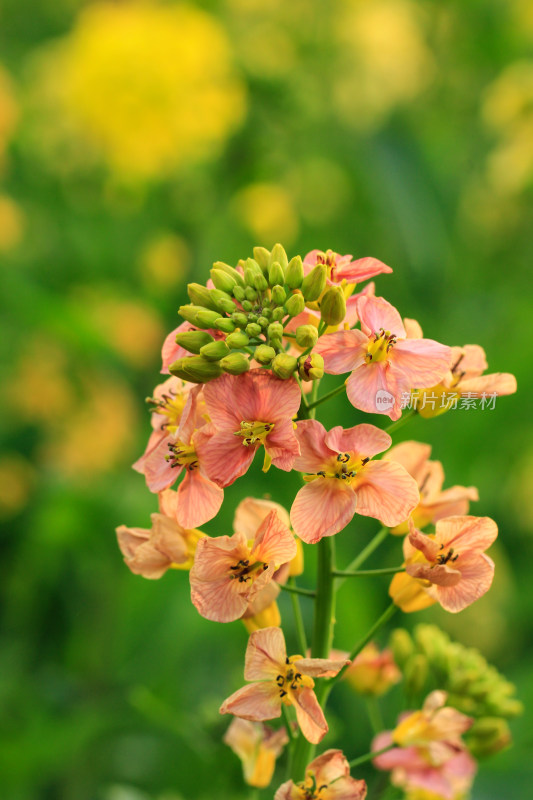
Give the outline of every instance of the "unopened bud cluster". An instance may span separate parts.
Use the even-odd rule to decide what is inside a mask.
[[[270,369],[278,378],[287,379],[296,374],[304,381],[320,379],[324,373],[324,364],[321,355],[311,352],[318,339],[318,324],[301,324],[288,338],[285,327],[303,312],[308,304],[315,304],[320,297],[324,311],[321,318],[326,325],[338,325],[344,318],[347,309],[344,294],[339,287],[326,288],[326,265],[318,264],[305,277],[301,256],[289,260],[283,247],[277,243],[271,251],[261,247],[254,248],[254,257],[239,261],[237,268],[217,261],[210,270],[212,288],[195,283],[188,284],[189,304],[180,307],[179,314],[194,328],[176,334],[176,342],[192,355],[178,359],[169,367],[172,374],[190,382],[203,383],[220,376],[223,372],[238,375],[250,370],[252,360]],[[291,342],[299,348],[301,355],[288,352]]]
[[[434,625],[421,624],[415,627],[412,637],[405,629],[396,629],[392,634],[389,642],[396,662],[403,673],[407,691],[411,693],[423,693],[436,684],[448,693],[448,704],[476,719],[467,736],[468,747],[476,757],[488,756],[504,748],[510,742],[511,737],[507,721],[521,713],[523,709],[522,704],[515,697],[515,686],[490,665],[479,651],[452,641],[447,634]]]

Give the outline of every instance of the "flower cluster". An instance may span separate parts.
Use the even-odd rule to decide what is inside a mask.
[[[340,750],[329,750],[312,759],[314,748],[329,732],[324,706],[330,690],[340,678],[374,701],[403,678],[411,692],[421,690],[428,661],[403,639],[403,656],[394,661],[399,646],[382,652],[370,638],[398,608],[409,613],[437,603],[456,614],[486,593],[492,582],[496,565],[484,552],[497,537],[497,524],[489,518],[469,515],[470,503],[479,500],[476,487],[453,486],[444,490],[444,467],[430,458],[430,445],[410,440],[393,445],[392,435],[408,398],[462,396],[473,391],[507,395],[517,388],[513,377],[505,374],[481,376],[487,364],[480,346],[455,348],[424,337],[417,321],[405,318],[369,284],[357,292],[357,283],[393,271],[379,260],[316,250],[290,259],[279,243],[270,251],[260,247],[233,266],[216,261],[207,285],[189,284],[190,303],[178,309],[184,322],[167,336],[162,349],[162,373],[169,376],[152,392],[152,432],[145,451],[134,466],[160,501],[150,529],[118,527],[119,545],[131,572],[158,579],[169,569],[189,571],[192,604],[204,618],[225,624],[241,619],[249,635],[244,662],[245,685],[223,701],[219,712],[235,717],[224,739],[242,760],[245,780],[258,788],[269,784],[284,746],[292,748],[291,777],[276,790],[276,800],[364,800],[367,784],[350,776],[350,764]],[[352,767],[370,759],[378,769],[390,770],[392,782],[414,797],[421,791],[446,800],[466,796],[477,767],[461,735],[481,724],[475,742],[488,735],[486,718],[478,719],[448,701],[449,683],[442,678],[441,686],[429,696],[421,709],[403,716],[394,731],[379,733],[369,754],[352,762]],[[351,653],[331,651],[334,628],[333,599],[342,578],[395,572],[388,592],[394,602]],[[236,508],[232,530],[208,536],[198,528],[217,516],[227,490],[250,469],[259,450],[264,474],[272,468],[302,474],[290,511],[268,498],[246,497]],[[331,541],[358,515],[379,520],[382,528],[345,571],[336,569]],[[328,429],[314,417],[320,404],[343,391],[361,421]],[[398,567],[362,571],[358,568],[385,538],[398,547],[388,532],[403,538],[403,563]],[[292,592],[299,652],[288,656],[278,600],[281,591]],[[295,585],[295,577],[303,572],[303,545],[319,547],[316,591]],[[303,594],[315,601],[313,640],[310,652],[298,597]],[[340,387],[318,397],[318,388],[324,373],[349,375]],[[417,401],[404,416],[431,417]],[[263,723],[283,717],[283,727],[270,728]],[[385,430],[383,416],[394,421]]]

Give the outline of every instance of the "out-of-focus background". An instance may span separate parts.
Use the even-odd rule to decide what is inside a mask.
[[[156,501],[129,465],[143,451],[150,427],[144,400],[160,380],[159,351],[164,335],[177,325],[176,308],[185,300],[187,280],[204,281],[214,259],[234,263],[256,244],[283,243],[291,255],[319,248],[379,257],[395,270],[377,280],[377,291],[421,323],[426,335],[450,344],[481,343],[492,371],[515,372],[520,393],[499,400],[493,410],[455,410],[432,421],[416,420],[396,437],[428,441],[446,469],[447,484],[478,485],[481,499],[471,510],[497,519],[501,536],[491,552],[498,565],[492,592],[458,617],[428,610],[405,622],[436,621],[460,641],[476,646],[518,685],[523,702],[533,701],[531,674],[533,471],[531,332],[533,149],[533,10],[529,0],[330,0],[208,0],[196,3],[58,0],[4,0],[0,9],[0,261],[2,393],[0,474],[2,641],[0,651],[1,797],[10,800],[163,800],[248,796],[236,757],[220,741],[230,719],[218,716],[219,701],[241,685],[246,634],[240,622],[222,626],[201,619],[189,602],[187,573],[172,572],[156,583],[132,575],[123,564],[113,531],[119,523],[147,527]],[[532,733],[526,715],[513,723],[515,746],[482,765],[473,799],[530,798]],[[349,648],[385,605],[386,580],[345,585],[339,596],[337,646]],[[204,528],[212,534],[230,533],[234,507],[245,495],[266,493],[288,507],[299,484],[272,470],[266,481],[258,465],[228,490],[221,515]],[[343,741],[350,757],[367,751],[370,731],[361,701],[342,686],[332,704],[331,745]],[[338,538],[341,564],[347,562],[372,536],[373,523],[356,521]],[[327,423],[355,424],[362,417],[340,398],[323,411]],[[397,563],[400,542],[393,538],[382,552],[387,564]],[[284,595],[280,608],[291,637],[290,605]],[[314,553],[305,549],[311,574]]]

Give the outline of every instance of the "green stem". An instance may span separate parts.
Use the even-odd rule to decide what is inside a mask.
[[[346,390],[345,383],[342,384],[324,395],[313,402],[309,404],[308,408],[312,409],[324,402]]]
[[[349,762],[350,767],[351,769],[375,758],[375,757],[384,753],[396,746],[392,744],[386,747],[376,751],[368,753],[364,755]]]
[[[388,575],[401,572],[405,570],[405,565],[400,565],[402,566],[388,568],[367,570],[350,571],[334,570],[332,574],[336,577],[360,577],[380,575]]]
[[[380,733],[384,728],[381,712],[377,697],[373,696],[369,696],[366,700],[369,719],[374,734]]]
[[[416,414],[416,409],[410,409],[407,413],[403,414],[401,418],[384,429],[389,434],[397,430],[405,424],[410,419]]]
[[[386,527],[382,527],[363,550],[359,554],[348,566],[346,571],[351,572],[357,570],[388,536],[390,530]],[[345,578],[337,578],[337,590],[344,582]]]
[[[300,592],[293,592],[291,595],[291,600],[292,604],[299,650],[305,659],[307,652],[307,642],[304,624],[299,601],[298,594]],[[294,586],[294,576],[289,579],[289,590],[298,588]]]
[[[295,738],[294,730],[292,728],[290,716],[288,712],[288,707],[282,703],[282,711],[284,724],[286,728],[289,739],[292,742]]]
[[[287,584],[279,584],[279,588],[292,594],[305,596],[308,597],[316,597],[316,592],[312,590],[305,589],[297,586],[291,583]]]
[[[393,602],[388,607],[370,629],[367,633],[357,644],[347,658],[352,662],[379,630],[393,615],[398,610],[398,606]],[[347,668],[346,665],[337,675],[329,680],[328,683],[331,688],[343,675]]]
[[[318,552],[317,583],[311,656],[315,658],[328,658],[333,635],[335,599],[333,570],[334,566],[334,542],[333,537],[325,537],[317,544]],[[306,767],[313,757],[315,747],[304,738],[301,732],[295,744],[291,769],[291,776],[294,782],[304,780]],[[323,704],[328,688],[325,681],[317,688],[316,693],[318,701]]]

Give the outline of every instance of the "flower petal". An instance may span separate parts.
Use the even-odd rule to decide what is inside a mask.
[[[315,473],[322,469],[327,461],[334,455],[334,451],[325,444],[326,430],[322,424],[316,420],[304,420],[297,422],[296,433],[300,447],[300,455],[295,460],[294,465],[294,469],[302,472]]]
[[[358,283],[383,273],[392,273],[393,269],[374,257],[363,257],[341,267],[338,271],[338,275],[339,279],[345,279],[349,283]]]
[[[247,497],[240,502],[236,509],[234,517],[233,526],[234,531],[243,532],[248,540],[252,540],[261,524],[268,516],[272,510],[276,511],[279,518],[288,528],[290,524],[289,515],[285,508],[279,504],[273,501],[261,498]]]
[[[281,700],[278,687],[270,681],[249,684],[238,690],[225,700],[220,709],[221,714],[230,713],[247,720],[254,721],[262,721],[276,718],[281,715]]]
[[[498,396],[513,394],[517,391],[517,382],[514,375],[507,373],[492,373],[490,374],[481,376],[460,381],[457,387],[461,396],[468,392],[478,395],[480,398],[484,393],[488,396],[496,394]]]
[[[373,517],[379,520],[388,527],[392,527],[406,520],[419,502],[419,494],[416,482],[401,465],[394,462],[371,461],[362,469],[360,480],[354,487],[357,498],[356,513]]]
[[[246,473],[252,462],[257,449],[256,445],[244,446],[242,437],[235,436],[233,432],[226,430],[210,435],[215,426],[207,426],[209,430],[202,429],[195,434],[195,444],[200,463],[208,478],[221,487],[225,487],[231,484],[239,477]]]
[[[369,336],[381,329],[388,331],[401,338],[405,338],[406,332],[399,312],[387,301],[383,297],[363,296],[358,301],[357,308],[362,332]]]
[[[308,543],[316,543],[324,536],[330,536],[342,530],[352,518],[356,509],[356,499],[355,494],[351,487],[334,478],[325,478],[319,477],[300,489],[296,496],[290,512],[291,523],[296,534],[304,541]]]
[[[388,362],[378,362],[374,363],[363,363],[354,370],[346,383],[347,396],[350,402],[354,407],[366,412],[386,414],[393,420],[400,419],[402,411],[401,407],[402,393],[408,393],[410,389],[407,379],[398,371],[394,372]]]
[[[343,330],[323,336],[313,350],[323,357],[325,371],[330,374],[341,374],[350,372],[360,364],[364,362],[368,337],[359,330]]]
[[[241,583],[228,577],[223,577],[219,580],[209,581],[198,580],[191,570],[190,578],[191,590],[191,601],[201,615],[208,620],[224,623],[231,622],[243,616],[248,606],[248,596],[249,591],[247,583]]]
[[[282,564],[286,563],[295,557],[297,550],[296,541],[290,530],[279,518],[277,513],[274,509],[265,519],[257,531],[254,542],[252,551],[254,559],[267,563],[272,572]]]
[[[496,523],[490,517],[458,516],[439,520],[436,526],[436,541],[443,544],[445,549],[451,546],[460,553],[466,551],[477,550],[482,551],[488,548],[497,539],[498,531]]]
[[[372,457],[390,447],[392,440],[388,433],[370,424],[363,423],[344,430],[341,426],[336,426],[328,432],[325,437],[326,445],[332,450],[339,453],[349,453],[353,452],[363,457]]]
[[[303,658],[294,662],[297,669],[304,674],[314,678],[317,677],[333,677],[337,675],[343,667],[352,663],[347,659],[338,660],[321,658]]]
[[[400,463],[415,480],[420,484],[424,478],[425,470],[425,466],[431,454],[431,446],[429,445],[414,441],[406,441],[392,447],[383,457],[383,460],[390,461],[394,461]]]
[[[224,495],[223,489],[203,475],[200,469],[187,469],[185,477],[181,483],[178,490],[177,521],[186,529],[194,528],[205,523],[215,517],[219,510],[223,501]]]
[[[300,446],[294,430],[294,426],[291,418],[283,421],[275,423],[274,428],[267,436],[265,442],[265,448],[272,461],[274,466],[285,471],[291,471],[293,467],[295,460],[300,454]]]
[[[458,559],[456,565],[461,573],[461,579],[455,586],[437,586],[437,598],[442,607],[449,612],[456,613],[462,610],[486,593],[491,586],[494,575],[494,562],[482,552]]]
[[[322,710],[314,692],[312,689],[306,687],[295,692],[294,702],[298,724],[304,737],[310,742],[317,745],[323,738],[329,730],[327,723]]]
[[[286,657],[286,646],[282,629],[278,627],[268,627],[254,632],[250,635],[246,652],[244,676],[246,680],[275,680],[278,674],[284,669]]]
[[[411,388],[424,388],[431,387],[439,383],[449,371],[451,359],[451,348],[430,339],[405,339],[396,343],[390,354],[392,368],[401,370]]]

